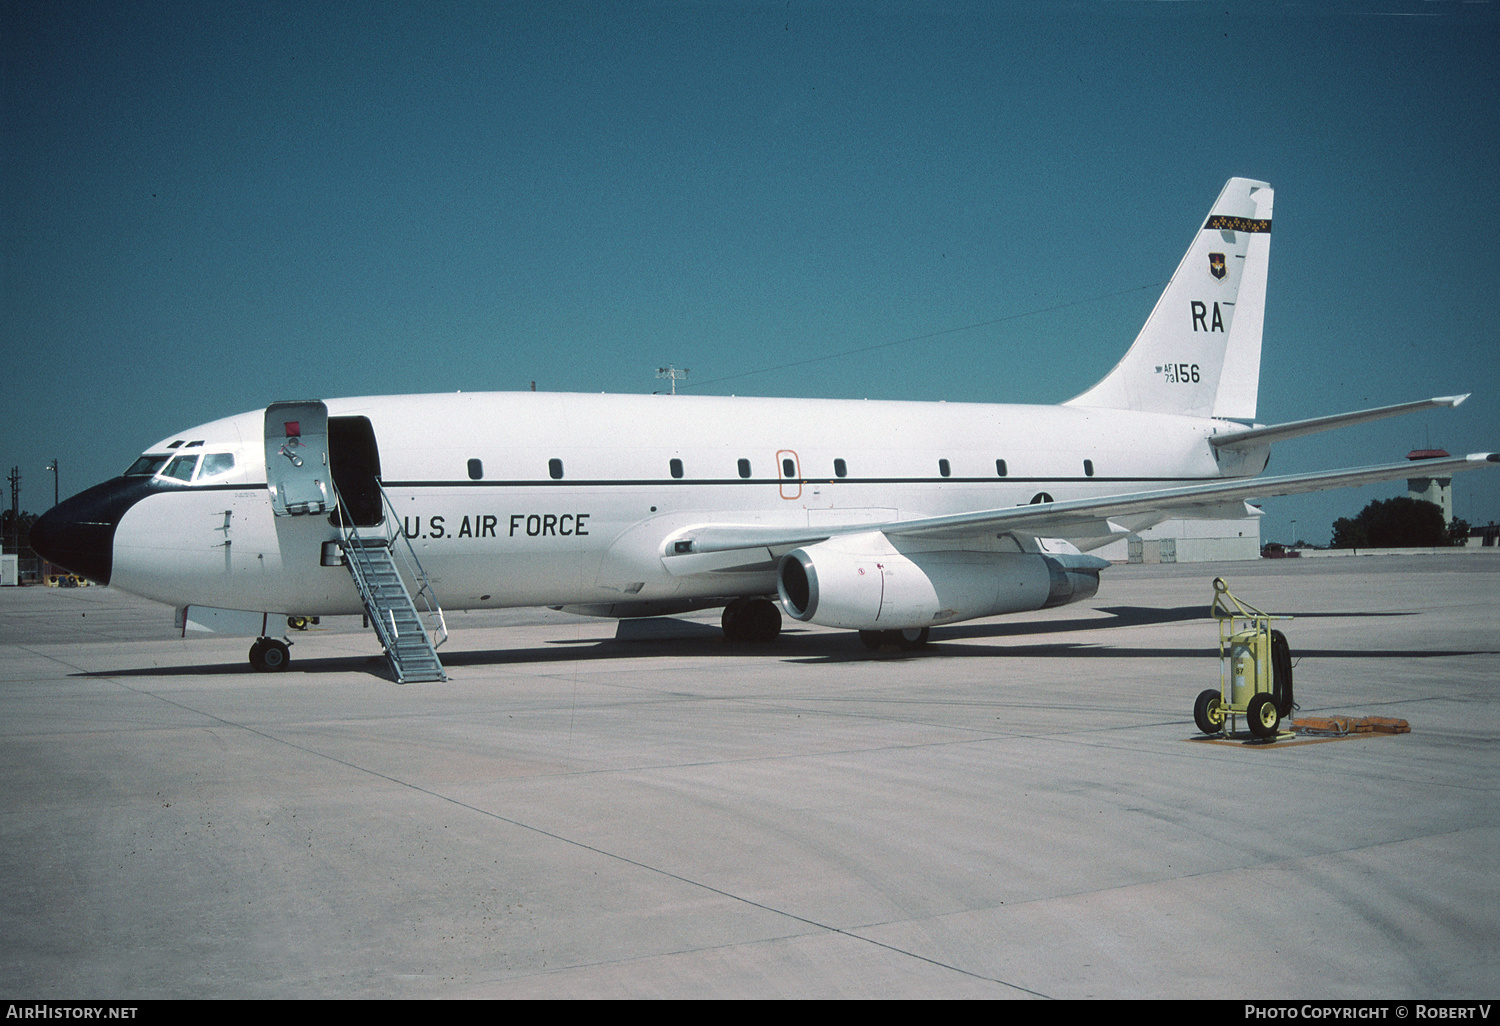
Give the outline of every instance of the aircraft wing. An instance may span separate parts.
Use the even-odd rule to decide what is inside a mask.
[[[781,549],[822,541],[837,535],[879,531],[890,537],[916,537],[959,541],[984,534],[1013,532],[1038,537],[1067,538],[1129,533],[1126,528],[1111,524],[1113,518],[1145,513],[1180,512],[1186,515],[1245,515],[1231,510],[1246,500],[1357,486],[1413,476],[1438,476],[1500,464],[1500,453],[1477,453],[1466,456],[1414,461],[1351,469],[1260,478],[1220,480],[1172,488],[881,523],[856,523],[808,528],[724,525],[706,525],[681,531],[668,540],[667,556],[758,548]]]

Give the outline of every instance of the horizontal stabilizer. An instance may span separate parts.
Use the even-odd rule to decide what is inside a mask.
[[[1456,407],[1469,397],[1465,395],[1440,397],[1347,413],[1314,418],[1223,433],[1209,438],[1210,444],[1219,449],[1233,449],[1259,447],[1275,442],[1352,425],[1439,407]]]

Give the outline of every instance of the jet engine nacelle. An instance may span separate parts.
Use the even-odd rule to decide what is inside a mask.
[[[881,535],[860,535],[833,539],[794,550],[783,557],[778,565],[778,592],[784,610],[795,619],[824,626],[865,630],[895,630],[924,627],[992,615],[1039,609],[1093,596],[1098,586],[1098,566],[1108,564],[1092,557],[1054,557],[1029,553],[1006,553],[953,550],[900,553]]]
[[[1047,566],[1050,577],[1050,595],[1043,608],[1050,608],[1093,597],[1097,592],[1099,585],[1099,570],[1108,565],[1108,561],[1089,556],[1057,556],[1048,555],[1040,557]]]

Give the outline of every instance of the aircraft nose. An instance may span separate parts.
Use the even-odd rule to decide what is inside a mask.
[[[150,479],[117,478],[86,490],[59,504],[40,516],[31,527],[30,547],[46,560],[104,586],[111,580],[114,531],[125,512],[148,492]]]

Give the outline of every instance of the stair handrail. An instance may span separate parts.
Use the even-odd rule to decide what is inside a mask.
[[[366,609],[371,608],[374,595],[370,579],[371,566],[359,529],[346,514],[346,508],[338,489],[330,483],[335,501],[334,515],[341,539],[341,547],[361,600]],[[390,628],[381,617],[367,617],[387,653],[394,653],[395,639],[391,633]]]
[[[337,488],[332,488],[336,503],[335,523],[339,531],[346,564],[350,570],[362,603],[368,612],[366,622],[373,627],[399,682],[404,682],[406,671],[398,646],[399,632],[393,609],[389,620],[376,612],[382,600],[378,600],[373,576],[376,566],[372,551],[380,548],[389,553],[389,564],[399,578],[404,575],[419,585],[415,595],[402,583],[401,588],[418,620],[422,638],[435,660],[437,647],[448,638],[446,622],[427,573],[404,531],[404,525],[397,522],[394,504],[377,479],[375,483],[382,497],[384,509],[390,515],[382,517],[383,524],[362,528],[354,523]],[[405,558],[396,542],[398,533],[406,549]],[[436,626],[423,625],[424,609],[428,620],[436,620]],[[446,678],[439,659],[437,668],[442,680]]]
[[[418,609],[419,616],[427,620],[427,628],[434,651],[449,638],[445,616],[430,579],[406,533],[403,521],[380,480],[376,477],[375,482],[386,511],[387,540],[398,561],[406,562],[409,556],[409,565],[405,567],[418,588],[412,596],[413,603]],[[406,554],[404,558],[394,542],[399,537]]]

